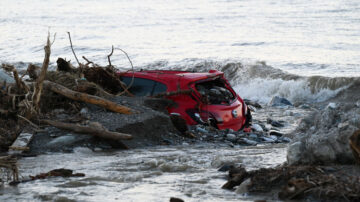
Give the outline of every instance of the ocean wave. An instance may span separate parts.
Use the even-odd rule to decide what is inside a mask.
[[[334,97],[341,92],[346,94],[346,90],[355,85],[359,85],[360,77],[347,77],[303,76],[295,75],[267,65],[265,62],[256,62],[252,64],[245,64],[241,62],[204,60],[189,59],[182,61],[182,64],[173,65],[170,69],[197,72],[205,72],[211,69],[216,69],[223,72],[232,85],[235,91],[242,97],[267,104],[274,96],[279,96],[284,97],[293,102],[308,103],[322,102]],[[160,61],[147,65],[146,69],[169,69],[169,63],[165,61]]]

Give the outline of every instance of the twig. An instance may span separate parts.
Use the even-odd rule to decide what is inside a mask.
[[[81,57],[88,63],[84,65],[87,66],[90,64],[93,64],[91,65],[95,66],[95,63],[89,60],[84,56]]]
[[[122,95],[130,89],[133,84],[134,80],[135,73],[134,71],[134,67],[132,62],[127,53],[123,50],[119,48],[115,48],[118,50],[122,51],[126,56],[129,61],[132,68],[133,76],[132,74],[132,79],[130,83],[127,87],[123,92],[117,94],[117,96],[121,96]]]
[[[16,116],[24,120],[37,129],[39,129],[41,128],[26,118],[20,115],[18,115]]]
[[[77,57],[73,48],[72,42],[70,34],[70,32],[67,32],[69,37],[70,45],[75,58],[79,66],[81,73],[82,71],[81,65]]]
[[[112,56],[114,50],[114,46],[112,44],[112,49],[110,54],[108,56],[108,60],[110,68],[112,66],[110,57]]]
[[[26,93],[29,92],[29,87],[27,86],[26,85],[21,79],[21,77],[20,79],[17,71],[15,67],[13,70],[13,75],[16,82],[16,85],[19,90],[24,89]]]

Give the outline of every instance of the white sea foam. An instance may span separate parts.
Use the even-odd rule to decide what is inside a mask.
[[[296,80],[288,80],[288,81],[281,79],[270,79],[256,78],[248,81],[242,82],[234,86],[234,90],[243,98],[245,98],[263,103],[268,103],[275,96],[280,96],[288,99],[292,102],[319,102],[324,101],[334,96],[344,88],[339,88],[335,90],[327,89],[329,88],[320,89],[316,92],[312,92],[308,82],[306,79]]]

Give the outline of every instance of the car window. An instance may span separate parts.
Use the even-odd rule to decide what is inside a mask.
[[[166,92],[167,88],[167,86],[159,82],[155,82],[155,85],[152,95],[156,95],[163,92]]]
[[[165,92],[167,89],[166,85],[163,84],[159,82],[154,81],[149,79],[139,78],[134,78],[134,81],[132,85],[129,90],[130,92],[136,96],[150,96],[155,95],[162,92]],[[133,77],[121,77],[121,80],[128,86],[130,85],[132,78]]]

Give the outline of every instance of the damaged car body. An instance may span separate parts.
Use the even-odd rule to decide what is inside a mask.
[[[212,70],[204,73],[198,73],[182,71],[146,70],[143,71],[119,73],[121,81],[130,86],[129,91],[136,96],[141,96],[158,97],[158,95],[162,95],[166,98],[176,103],[176,105],[168,107],[167,110],[172,120],[176,120],[191,125],[203,124],[204,125],[210,125],[218,129],[231,129],[237,131],[248,126],[251,122],[251,114],[241,97],[233,90],[228,81],[224,78],[224,73],[216,70]]]

